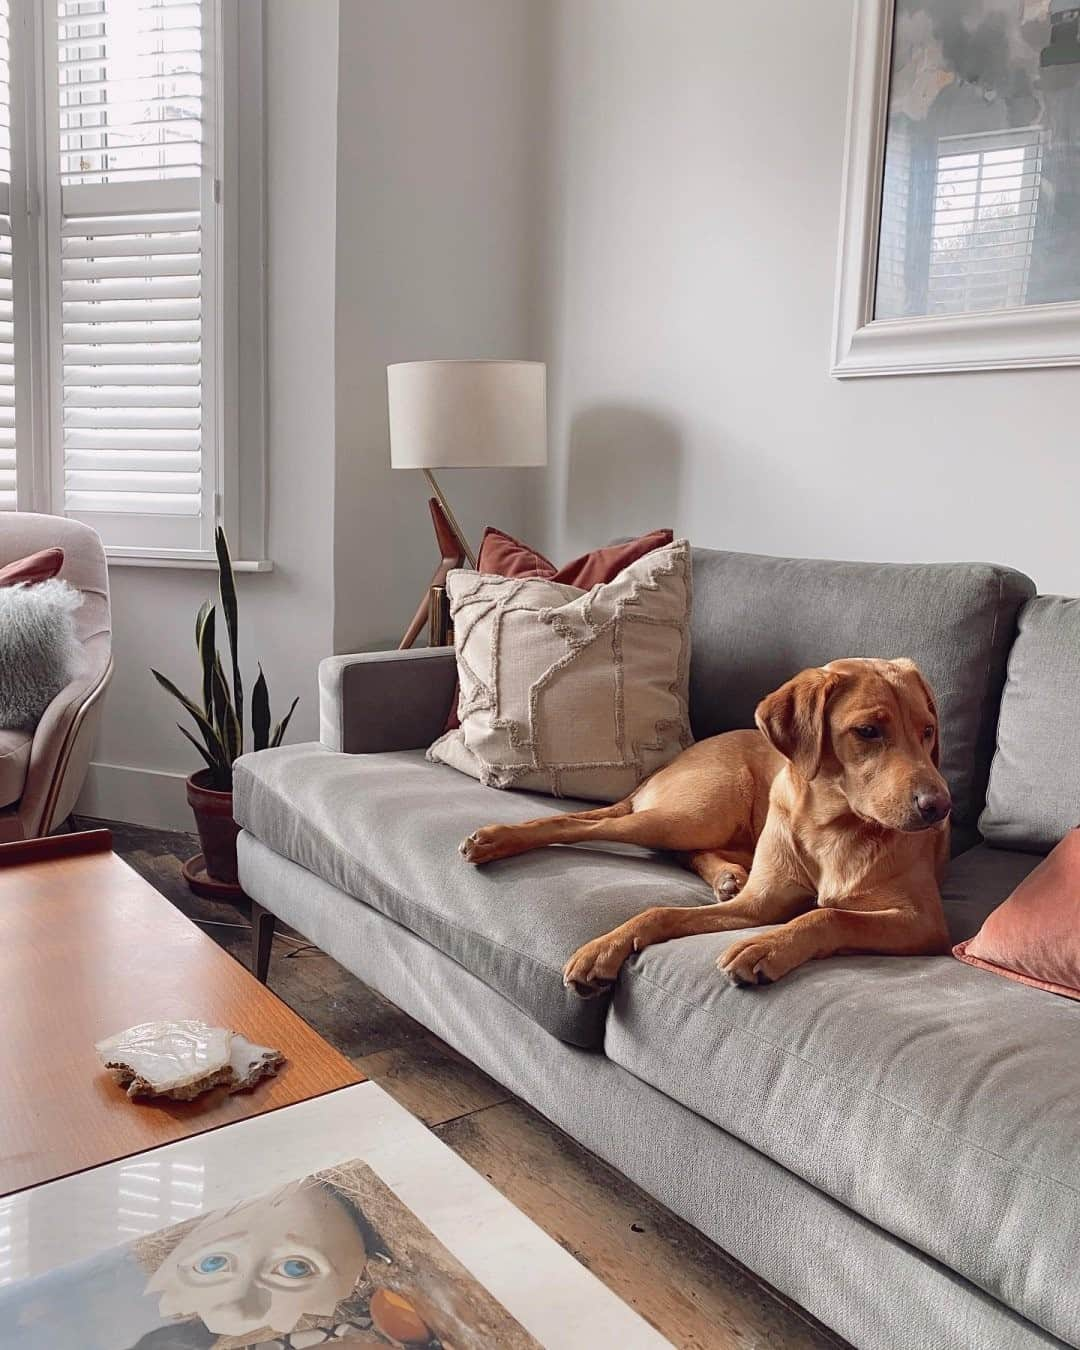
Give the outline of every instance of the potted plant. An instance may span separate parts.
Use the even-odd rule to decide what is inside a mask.
[[[231,666],[231,683],[216,645],[217,607],[207,599],[200,608],[195,622],[195,642],[202,670],[201,706],[155,669],[151,672],[159,684],[177,699],[195,723],[197,736],[177,722],[178,729],[194,746],[207,766],[187,777],[187,800],[192,807],[203,852],[201,868],[196,858],[184,866],[185,878],[198,889],[203,871],[220,894],[238,889],[236,838],[239,828],[233,820],[232,791],[233,763],[244,751],[244,694],[239,665],[237,596],[231,559],[225,534],[219,526],[214,537],[218,563],[220,607],[227,633]],[[272,728],[268,686],[261,666],[251,693],[250,718],[253,750],[279,746],[299,700],[295,698],[286,715]]]

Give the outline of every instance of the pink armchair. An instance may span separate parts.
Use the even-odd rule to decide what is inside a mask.
[[[76,630],[86,655],[85,669],[52,701],[33,733],[0,729],[0,842],[30,838],[51,832],[69,816],[84,782],[104,694],[113,670],[108,575],[104,549],[96,532],[84,524],[61,517],[19,512],[0,514],[0,566],[50,546],[64,549],[64,563],[59,575],[83,594],[83,604],[75,614]]]

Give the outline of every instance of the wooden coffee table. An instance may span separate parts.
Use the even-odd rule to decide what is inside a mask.
[[[348,1061],[113,853],[107,830],[0,846],[0,996],[5,1007],[0,1045],[0,1196],[364,1081]],[[162,1018],[196,1018],[239,1031],[255,1042],[280,1049],[288,1061],[275,1077],[232,1097],[218,1089],[193,1102],[133,1102],[102,1068],[93,1043],[130,1025]]]

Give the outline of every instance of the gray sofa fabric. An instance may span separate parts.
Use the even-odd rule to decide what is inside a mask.
[[[1080,819],[1080,600],[1054,596],[1041,596],[1025,605],[1020,615],[1018,635],[1009,656],[1007,682],[1002,696],[996,751],[991,769],[986,806],[978,824],[988,843],[1001,848],[1049,852]]]
[[[716,973],[715,961],[734,935],[699,936],[650,948],[631,960],[616,987],[607,1024],[604,1053],[615,1062],[887,1231],[941,1261],[1017,1311],[1067,1340],[1080,1330],[1080,1018],[1076,1004],[945,958],[854,957],[810,963],[767,989],[736,988]],[[1011,885],[1011,870],[994,894]]]
[[[985,920],[1039,864],[1042,859],[1029,853],[1000,850],[980,846],[971,849],[952,860],[942,887],[942,897],[951,940],[954,945],[976,934]]]
[[[936,690],[944,733],[942,768],[955,798],[954,821],[962,838],[975,827],[993,752],[998,703],[1019,608],[1036,592],[1032,581],[1016,571],[987,564],[900,565],[781,558],[695,549],[690,705],[693,728],[697,738],[751,725],[757,701],[800,669],[848,656],[910,657],[918,663]]]
[[[321,662],[319,670],[320,708],[320,741],[327,749],[351,753],[366,753],[427,747],[442,733],[458,682],[453,648],[419,648],[405,651],[385,651],[330,657]]]
[[[712,902],[712,890],[682,867],[639,850],[549,849],[476,869],[458,855],[459,841],[482,823],[520,821],[585,805],[535,794],[494,791],[445,766],[427,763],[421,750],[373,756],[335,754],[316,744],[299,744],[240,758],[234,770],[234,815],[242,827],[276,851],[418,934],[479,976],[554,1035],[577,1045],[600,1046],[607,999],[584,1001],[562,986],[562,966],[578,946],[653,904],[688,905]]]
[[[435,1032],[493,1076],[861,1350],[958,1350],[962,1347],[991,1347],[995,1350],[1058,1350],[1066,1343],[1029,1322],[920,1251],[896,1238],[603,1057],[559,1042],[482,981],[421,938],[243,833],[239,840],[240,878],[245,890],[369,984]],[[1080,1324],[1074,1319],[1067,1343],[1080,1346]],[[1017,1234],[1018,1260],[1027,1252],[1027,1242]]]

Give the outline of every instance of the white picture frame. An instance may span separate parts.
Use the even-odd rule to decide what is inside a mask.
[[[975,313],[878,320],[873,319],[895,0],[856,0],[844,161],[835,309],[830,374],[838,378],[1080,365],[1080,303],[1043,304]]]

